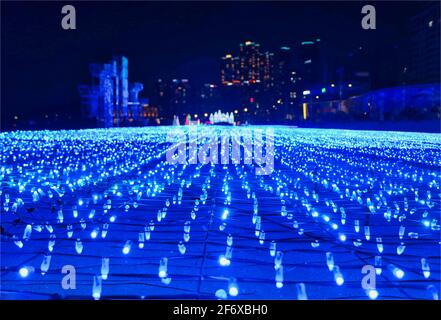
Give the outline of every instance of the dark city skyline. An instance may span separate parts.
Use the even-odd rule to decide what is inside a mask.
[[[418,4],[413,2],[398,5],[393,3],[377,3],[377,30],[364,31],[360,25],[362,2],[349,2],[337,7],[331,3],[312,2],[306,7],[300,2],[269,3],[233,2],[198,3],[164,2],[106,3],[105,11],[102,3],[75,3],[77,14],[77,30],[63,30],[60,25],[61,15],[61,3],[20,3],[2,2],[2,78],[2,115],[9,116],[16,113],[28,116],[38,112],[52,112],[69,113],[74,116],[79,114],[79,98],[75,86],[88,81],[88,64],[97,61],[105,61],[115,55],[126,55],[130,61],[129,73],[131,79],[144,83],[145,88],[141,95],[147,97],[152,94],[155,79],[189,78],[194,85],[201,86],[205,83],[219,83],[220,58],[227,53],[237,53],[239,43],[246,41],[257,41],[265,50],[274,51],[281,46],[294,46],[308,39],[319,37],[326,41],[331,59],[346,54],[361,44],[366,44],[375,57],[380,53],[386,62],[397,54],[383,49],[401,46],[408,32],[408,21]],[[382,61],[370,61],[372,69]],[[394,81],[386,78],[385,83]]]

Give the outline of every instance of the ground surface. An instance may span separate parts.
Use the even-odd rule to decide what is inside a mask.
[[[170,165],[165,161],[166,135],[170,128],[158,128],[0,133],[1,163],[1,298],[7,299],[92,298],[117,298],[346,299],[438,299],[440,292],[440,192],[441,138],[440,134],[302,129],[275,127],[274,171],[269,175],[255,175],[256,164]],[[375,290],[362,289],[362,267],[373,265],[378,273]],[[76,272],[76,289],[64,290],[62,267],[72,265]],[[248,135],[255,127],[237,128],[216,128],[218,134]],[[103,258],[108,258],[109,268],[107,280],[103,268]],[[160,273],[160,261],[167,257],[167,269]],[[280,265],[270,253],[283,254]],[[277,248],[271,253],[272,241]]]

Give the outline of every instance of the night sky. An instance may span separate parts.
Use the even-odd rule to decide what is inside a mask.
[[[377,31],[366,31],[361,28],[361,8],[366,2],[163,2],[50,2],[2,2],[1,19],[2,30],[1,61],[1,81],[2,122],[13,115],[28,117],[46,112],[56,112],[78,115],[80,108],[77,87],[79,83],[88,83],[89,75],[88,64],[95,62],[107,62],[113,55],[124,54],[129,58],[129,80],[144,83],[145,89],[140,96],[148,97],[152,91],[153,80],[158,77],[173,78],[189,78],[194,85],[219,81],[219,61],[221,56],[228,52],[238,54],[238,43],[248,40],[259,42],[263,51],[273,51],[283,45],[292,46],[313,37],[319,37],[328,43],[330,54],[335,55],[355,47],[360,43],[371,46],[385,57],[394,54],[385,49],[406,37],[409,19],[418,4],[414,2],[377,3]],[[77,30],[63,30],[60,23],[62,18],[61,9],[64,4],[75,4],[77,16]]]

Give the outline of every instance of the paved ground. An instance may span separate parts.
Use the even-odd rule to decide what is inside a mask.
[[[166,134],[171,128],[158,128],[6,133],[0,134],[1,158],[1,298],[6,299],[93,298],[130,298],[325,299],[400,299],[438,299],[440,292],[440,190],[441,139],[439,134],[300,129],[275,127],[274,171],[269,175],[255,175],[255,163],[205,165],[170,165],[165,160]],[[373,264],[378,274],[375,291],[362,289],[362,267]],[[76,272],[76,290],[62,289],[62,267],[72,265]],[[239,128],[216,128],[216,134],[243,136],[254,132],[255,127]],[[160,261],[167,257],[167,269],[160,269]],[[109,262],[108,278],[101,266]],[[272,254],[283,257],[279,263]]]

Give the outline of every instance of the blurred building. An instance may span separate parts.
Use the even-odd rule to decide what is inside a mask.
[[[155,81],[154,91],[152,97],[152,104],[157,107],[161,117],[172,120],[173,115],[182,115],[188,112],[189,108],[194,108],[193,101],[193,89],[190,85],[190,81],[187,79],[177,79],[177,78],[170,80],[160,78]]]
[[[265,62],[261,62],[263,56],[260,52],[260,44],[250,41],[246,41],[240,44],[239,58],[240,70],[240,81],[246,84],[258,83],[262,81],[262,64]]]
[[[240,71],[240,64],[239,57],[234,57],[230,54],[226,54],[225,56],[221,58],[221,84],[226,85],[240,84],[240,80],[241,76]]]
[[[421,10],[414,15],[410,22],[411,43],[409,69],[408,72],[411,83],[440,83],[440,1],[427,2],[421,4]]]
[[[216,111],[220,106],[220,94],[219,85],[212,83],[205,83],[202,87],[200,92],[199,101],[198,105],[200,106],[199,111],[203,114],[207,114]]]
[[[113,127],[143,124],[146,120],[143,116],[143,107],[139,100],[139,92],[143,90],[143,85],[140,83],[129,83],[128,76],[128,58],[121,56],[113,58],[109,63],[96,63],[90,65],[91,83],[88,85],[79,85],[78,90],[80,95],[83,112],[83,116],[92,119],[96,120],[98,126],[109,127]]]

